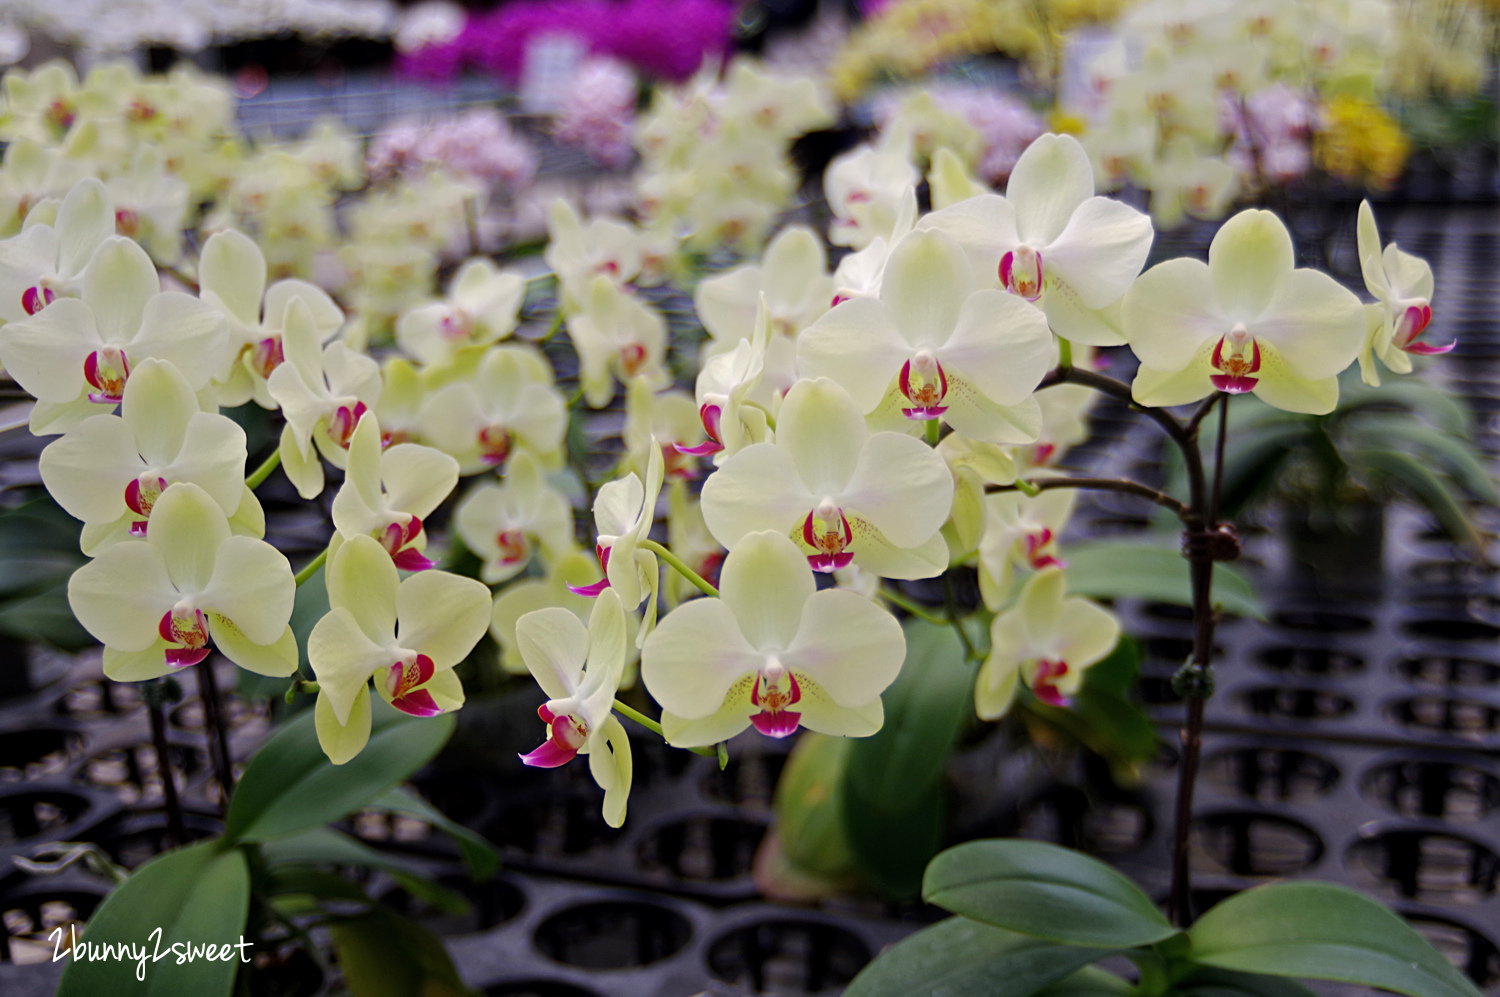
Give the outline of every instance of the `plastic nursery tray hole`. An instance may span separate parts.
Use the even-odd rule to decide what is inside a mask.
[[[86,921],[103,898],[104,893],[65,888],[0,899],[0,921],[7,936],[11,961],[17,965],[50,961],[54,951],[53,941],[46,936],[56,928]]]
[[[1121,855],[1137,849],[1144,844],[1152,832],[1154,825],[1149,809],[1138,801],[1127,799],[1109,800],[1094,798],[1078,787],[1058,786],[1042,794],[1025,809],[1018,828],[1018,836],[1054,842],[1100,855]]]
[[[707,959],[710,973],[718,980],[758,993],[786,995],[808,995],[841,991],[872,958],[868,946],[850,931],[836,926],[806,920],[770,920],[732,930],[710,945]]]
[[[1317,689],[1268,686],[1248,690],[1242,694],[1241,699],[1244,709],[1257,716],[1290,719],[1332,719],[1346,715],[1354,709],[1354,702],[1346,697]]]
[[[77,732],[51,728],[35,728],[12,731],[0,734],[0,783],[14,782],[61,773],[84,742]]]
[[[1273,671],[1312,676],[1339,676],[1361,673],[1367,665],[1362,657],[1347,652],[1321,648],[1289,645],[1270,648],[1260,652],[1256,660],[1264,667]]]
[[[81,796],[63,791],[43,791],[20,792],[0,798],[0,847],[34,838],[61,828],[75,820],[90,808],[89,801]]]
[[[86,761],[79,775],[81,782],[112,791],[127,806],[155,802],[163,799],[163,781],[156,749],[150,742],[98,753]],[[169,745],[172,770],[180,774],[177,779],[179,785],[207,768],[204,753],[199,749],[181,745]]]
[[[399,912],[417,920],[434,933],[443,936],[466,934],[487,930],[508,922],[519,914],[525,906],[525,895],[519,887],[503,879],[493,879],[484,883],[476,883],[466,875],[457,873],[438,877],[438,883],[464,896],[471,904],[467,911],[450,913],[423,902],[399,887],[386,891],[379,899]]]
[[[1500,778],[1475,767],[1439,760],[1414,759],[1391,762],[1372,769],[1361,780],[1361,791],[1368,798],[1399,815],[1415,818],[1439,818],[1451,821],[1477,821],[1500,808]]]
[[[1318,755],[1298,750],[1266,747],[1243,747],[1214,753],[1204,760],[1204,774],[1219,790],[1262,802],[1302,802],[1325,795],[1339,783],[1340,771],[1334,763]]]
[[[1175,669],[1188,660],[1193,650],[1193,641],[1187,638],[1163,636],[1153,636],[1141,640],[1143,656],[1146,660],[1169,665]],[[1216,659],[1223,655],[1224,651],[1223,647],[1216,644],[1213,650]]]
[[[1467,974],[1476,985],[1483,989],[1489,989],[1500,982],[1500,950],[1492,942],[1468,927],[1445,919],[1426,915],[1406,915],[1411,926],[1439,951],[1456,967]]]
[[[638,901],[606,901],[573,907],[550,917],[537,928],[534,941],[544,955],[557,962],[586,969],[620,969],[649,965],[671,957],[687,946],[692,934],[691,924],[680,914],[664,906]]]
[[[788,757],[787,753],[780,751],[773,752],[747,748],[739,752],[732,751],[729,762],[722,771],[715,767],[705,776],[702,785],[703,791],[710,798],[751,809],[770,810],[776,785]]]
[[[123,825],[113,827],[107,833],[95,835],[117,864],[133,869],[172,847],[168,840],[168,832],[165,814],[159,811],[128,819]],[[222,832],[222,824],[216,819],[189,812],[184,815],[184,844],[204,839]]]
[[[65,692],[54,705],[54,711],[60,715],[82,717],[119,716],[138,710],[142,704],[139,691],[134,685],[102,679],[84,683]]]
[[[638,847],[638,861],[643,870],[668,873],[681,879],[706,881],[722,881],[748,876],[752,869],[756,850],[766,832],[765,824],[729,817],[696,816],[672,823],[651,833]]]
[[[496,984],[484,989],[482,993],[488,997],[601,997],[594,991],[563,982],[540,980],[528,980]]]
[[[1298,822],[1278,816],[1245,811],[1231,811],[1201,816],[1192,823],[1193,865],[1202,872],[1248,876],[1280,876],[1289,875],[1315,864],[1323,855],[1324,845],[1316,833]]]
[[[479,822],[493,802],[495,794],[492,785],[476,773],[460,771],[443,771],[412,780],[421,795],[437,809],[454,821],[467,825]]]
[[[1404,628],[1410,634],[1421,637],[1453,641],[1491,641],[1500,636],[1500,627],[1476,620],[1455,618],[1418,620],[1406,624]]]
[[[1437,654],[1409,658],[1400,662],[1397,667],[1400,674],[1411,681],[1447,685],[1491,685],[1500,683],[1500,665],[1476,659]]]
[[[1493,577],[1500,567],[1466,560],[1444,559],[1418,562],[1407,569],[1408,578],[1412,581],[1421,584],[1468,585],[1481,583]]]
[[[1376,834],[1351,844],[1346,855],[1346,864],[1366,883],[1393,895],[1436,902],[1478,903],[1495,894],[1500,868],[1500,857],[1483,845],[1455,835],[1417,830],[1401,829]]]
[[[1158,619],[1170,621],[1191,623],[1193,619],[1193,613],[1192,608],[1172,603],[1152,602],[1144,606],[1145,614]]]
[[[483,832],[487,838],[500,845],[515,848],[533,856],[552,857],[581,855],[617,840],[625,833],[604,823],[599,797],[592,795],[558,795],[540,799],[530,805],[505,809]]]
[[[1288,610],[1274,614],[1272,618],[1274,624],[1279,627],[1293,630],[1332,633],[1349,633],[1369,630],[1374,626],[1373,621],[1366,617],[1353,614],[1324,610]]]
[[[1099,535],[1108,535],[1143,532],[1149,530],[1153,525],[1151,520],[1145,517],[1125,516],[1102,516],[1093,518],[1089,522],[1090,532]]]
[[[1470,700],[1447,698],[1439,696],[1421,696],[1398,701],[1388,707],[1388,714],[1402,726],[1475,738],[1481,737],[1500,729],[1500,710],[1486,703]]]

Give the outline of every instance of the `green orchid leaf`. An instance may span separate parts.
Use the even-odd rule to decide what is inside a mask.
[[[265,842],[261,850],[268,869],[275,873],[296,869],[330,865],[364,867],[384,871],[416,899],[450,913],[464,913],[471,906],[462,895],[423,875],[400,858],[372,848],[345,834],[330,828],[319,828],[298,835]]]
[[[343,765],[333,766],[319,746],[311,710],[284,724],[252,758],[231,799],[224,832],[228,840],[259,841],[296,834],[339,819],[356,810],[371,805],[434,758],[451,736],[456,723],[451,713],[432,718],[417,718],[402,714],[373,697],[375,707],[369,744],[360,754]]]
[[[241,948],[249,907],[250,875],[243,851],[225,847],[220,839],[213,839],[163,854],[142,866],[104,900],[81,932],[58,986],[57,997],[173,997],[190,994],[200,997],[228,997],[243,959],[253,957],[253,948]],[[95,959],[82,959],[82,953],[102,953],[104,946],[127,946],[126,955],[100,955]],[[203,946],[211,946],[212,961],[203,954]]]
[[[938,855],[928,867],[923,887],[923,899],[971,919],[1025,935],[1069,945],[1126,948],[1156,943],[1177,934],[1146,894],[1126,877],[1093,857],[1048,843],[1019,839],[994,839],[961,844]]]
[[[1394,912],[1357,892],[1330,884],[1311,882],[1282,882],[1248,890],[1214,906],[1190,930],[1189,959],[1202,965],[1243,972],[1288,977],[1322,979],[1372,986],[1413,997],[1481,997],[1475,985]]]
[[[1122,977],[1096,966],[1087,966],[1037,992],[1036,997],[1123,997],[1135,993],[1135,987]]]
[[[1134,598],[1191,606],[1192,600],[1189,563],[1181,554],[1175,534],[1168,542],[1136,541],[1086,541],[1068,544],[1064,550],[1069,593],[1103,599]],[[1264,620],[1264,610],[1254,589],[1246,577],[1224,563],[1214,565],[1213,602],[1222,604],[1226,613]]]
[[[447,817],[408,787],[396,786],[373,803],[373,807],[412,815],[431,824],[454,838],[471,876],[480,881],[490,878],[498,871],[500,865],[498,852],[490,842],[472,830]]]
[[[947,997],[1030,997],[1070,977],[1087,964],[1112,954],[1111,950],[1062,945],[1012,933],[956,916],[921,930],[885,950],[852,981],[843,997],[911,997],[920,993]]]
[[[1245,973],[1197,965],[1172,988],[1183,997],[1317,997],[1312,990],[1291,978],[1253,973]]]
[[[419,924],[384,908],[377,908],[364,914],[331,922],[329,928],[348,992],[353,997],[468,997],[473,992],[464,985],[449,955],[439,939]]]

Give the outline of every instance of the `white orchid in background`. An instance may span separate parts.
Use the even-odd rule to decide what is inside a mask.
[[[480,578],[491,586],[507,580],[525,570],[539,546],[547,563],[553,563],[574,549],[572,507],[566,496],[546,482],[543,469],[535,457],[522,449],[507,462],[503,484],[487,483],[470,492],[454,513],[454,524],[465,545],[483,561]]]
[[[833,280],[835,290],[832,306],[852,298],[878,296],[891,251],[913,229],[919,212],[915,188],[909,186],[901,199],[896,219],[889,234],[875,237],[863,248],[844,257],[835,269]]]
[[[424,376],[404,357],[390,356],[382,364],[382,391],[375,410],[381,422],[383,445],[415,441],[419,434],[420,411],[427,394]]]
[[[897,432],[870,432],[858,406],[837,382],[820,378],[798,382],[786,395],[778,415],[774,442],[752,444],[725,460],[702,488],[702,512],[712,535],[730,551],[749,533],[768,530],[800,539],[809,563],[817,570],[830,572],[851,563],[887,578],[930,578],[948,567],[948,549],[938,531],[950,515],[954,482],[943,459],[921,441]]]
[[[991,650],[978,674],[975,691],[975,709],[982,719],[993,720],[1005,715],[1014,701],[1018,680],[1024,683],[1041,702],[1054,706],[1066,706],[1083,681],[1084,670],[1106,657],[1118,642],[1121,627],[1113,615],[1082,597],[1067,597],[1064,571],[1053,565],[1041,570],[1025,584],[1015,607],[997,616],[991,626]]]
[[[929,186],[934,210],[941,210],[968,199],[993,193],[987,185],[970,175],[961,158],[949,147],[941,146],[934,152],[928,176]]]
[[[0,322],[17,321],[36,314],[58,297],[71,297],[80,294],[83,271],[103,241],[115,231],[113,204],[104,185],[94,178],[88,178],[72,186],[58,208],[54,223],[27,225],[19,234],[0,242]]]
[[[559,198],[552,202],[548,215],[549,241],[543,257],[558,278],[564,309],[570,312],[585,305],[595,276],[603,276],[618,286],[634,279],[642,267],[638,233],[628,224],[608,218],[594,218],[585,224],[566,200]]]
[[[614,396],[616,379],[623,383],[642,377],[655,391],[667,387],[671,379],[664,366],[668,329],[660,314],[603,275],[592,279],[586,299],[568,321],[568,329],[579,357],[580,377],[587,404],[593,408],[603,408]]]
[[[397,444],[382,450],[382,430],[374,411],[365,412],[350,440],[345,480],[332,502],[331,513],[339,541],[366,534],[381,544],[398,568],[411,572],[433,568],[435,564],[423,554],[428,538],[422,523],[452,491],[459,477],[459,466],[454,458],[434,448],[408,443]]]
[[[392,706],[413,716],[428,717],[460,708],[465,700],[462,685],[453,669],[472,650],[488,628],[492,602],[487,588],[477,581],[440,571],[424,571],[402,580],[389,554],[374,538],[358,535],[344,542],[329,560],[326,576],[330,611],[318,621],[308,639],[307,657],[320,686],[314,718],[321,747],[335,765],[357,756],[369,739],[371,720],[369,681],[375,677],[377,692]]]
[[[206,659],[211,645],[241,667],[267,676],[287,676],[297,671],[297,643],[289,626],[296,586],[287,558],[261,539],[235,535],[215,498],[194,483],[173,483],[155,501],[145,541],[115,543],[74,573],[67,588],[71,608],[83,627],[104,645],[104,674],[117,681],[138,681],[157,677]]]
[[[905,657],[905,640],[898,622],[863,596],[843,589],[818,590],[802,552],[779,530],[747,534],[724,560],[719,597],[690,600],[666,616],[642,648],[642,676],[653,697],[662,705],[662,728],[670,744],[685,747],[713,744],[729,738],[751,726],[771,737],[787,737],[800,726],[828,735],[863,736],[876,732],[884,722],[880,694],[897,676]]]
[[[169,362],[150,359],[142,361],[124,388],[120,415],[94,415],[44,449],[38,464],[44,486],[64,509],[84,523],[81,546],[91,556],[108,543],[146,535],[155,502],[172,483],[189,482],[199,486],[218,504],[236,533],[262,534],[264,521],[258,502],[245,486],[246,435],[237,423],[225,416],[201,411],[193,388]]]
[[[1239,213],[1224,224],[1211,243],[1208,263],[1182,257],[1154,266],[1135,282],[1123,301],[1122,313],[1127,339],[1142,365],[1133,384],[1134,398],[1144,406],[1168,406],[1194,402],[1217,390],[1233,394],[1252,391],[1271,406],[1289,411],[1321,415],[1334,409],[1338,396],[1337,375],[1356,359],[1366,337],[1367,325],[1362,304],[1328,275],[1309,269],[1294,269],[1292,240],[1282,222],[1271,212],[1253,209]]]
[[[825,171],[824,188],[830,210],[834,216],[829,235],[830,243],[858,249],[865,248],[876,236],[890,239],[907,196],[907,191],[921,181],[920,175],[908,159],[905,139],[892,131],[879,146],[865,145],[834,159]]]
[[[593,507],[597,532],[596,552],[606,576],[602,581],[587,587],[569,587],[577,594],[594,596],[608,588],[615,591],[624,607],[632,611],[644,603],[644,615],[634,643],[639,648],[656,622],[659,569],[655,553],[642,548],[641,541],[647,539],[655,519],[655,511],[663,482],[664,462],[660,447],[654,441],[648,455],[648,465],[645,483],[633,473],[604,485],[598,490]]]
[[[1400,374],[1410,373],[1413,368],[1409,354],[1426,355],[1444,354],[1454,349],[1456,340],[1440,347],[1419,341],[1431,321],[1432,311],[1430,304],[1434,285],[1431,267],[1426,261],[1400,250],[1394,242],[1382,249],[1374,215],[1368,201],[1362,201],[1358,214],[1357,247],[1366,288],[1378,301],[1370,307],[1369,334],[1359,357],[1363,382],[1376,387],[1381,383],[1374,359],[1377,355],[1387,369]]]
[[[770,243],[760,264],[746,264],[701,281],[694,294],[694,305],[703,324],[719,349],[729,350],[740,340],[752,339],[759,302],[764,295],[772,333],[794,337],[830,308],[834,290],[821,240],[806,226],[794,225],[783,229]]]
[[[458,459],[463,475],[503,466],[517,448],[527,449],[546,462],[554,461],[563,441],[567,417],[565,404],[553,386],[551,369],[539,353],[527,347],[505,346],[490,349],[472,376],[431,390],[421,402],[417,424],[423,440]]]
[[[526,293],[526,281],[518,274],[500,271],[486,258],[476,258],[465,263],[453,278],[447,300],[418,307],[404,314],[396,325],[397,342],[405,352],[423,364],[438,365],[448,362],[461,348],[486,345],[509,336],[516,328],[520,308]]]
[[[381,389],[380,369],[374,360],[351,350],[338,340],[320,349],[321,336],[312,309],[299,297],[293,297],[287,307],[282,339],[286,360],[270,372],[266,388],[279,405],[286,420],[280,443],[281,466],[304,499],[316,497],[323,489],[324,477],[318,453],[336,467],[346,467],[349,443],[362,416],[378,402]]]
[[[605,792],[603,811],[605,821],[614,828],[623,825],[633,769],[629,740],[623,727],[611,711],[624,669],[627,643],[625,615],[619,599],[607,590],[596,600],[587,629],[569,610],[553,607],[529,613],[516,624],[517,640],[524,662],[549,699],[537,711],[547,728],[547,740],[538,748],[520,758],[528,766],[551,768],[562,766],[581,753],[588,756],[591,775]]]
[[[626,447],[625,466],[639,474],[646,474],[649,461],[649,448],[654,444],[660,447],[664,462],[666,480],[692,481],[698,474],[697,462],[692,459],[696,447],[686,445],[700,436],[703,430],[698,406],[692,396],[674,389],[656,393],[645,380],[636,379],[627,386],[624,429],[621,435]]]
[[[575,594],[574,588],[585,589],[602,578],[603,572],[595,556],[576,550],[561,557],[551,565],[545,578],[514,580],[496,597],[490,631],[501,650],[501,666],[510,674],[525,675],[528,670],[518,648],[516,629],[519,619],[530,612],[551,607],[562,607],[572,612],[585,625],[593,611],[594,597]],[[632,641],[627,641],[625,671],[620,686],[626,688],[634,685],[639,652]],[[639,624],[639,614],[626,611],[627,633],[633,632]]]
[[[841,303],[811,326],[797,340],[797,363],[804,377],[827,377],[843,386],[861,412],[895,416],[895,429],[918,421],[941,419],[966,436],[998,443],[1034,442],[1042,420],[1032,392],[1054,362],[1055,348],[1044,314],[1025,300],[998,290],[980,290],[962,246],[941,231],[918,229],[904,238],[892,251],[878,298],[857,298]]]
[[[137,241],[157,260],[165,264],[175,264],[182,256],[182,234],[189,206],[189,185],[182,179],[166,170],[161,150],[156,146],[144,145],[137,148],[127,167],[107,184],[115,207],[116,232]]]
[[[702,443],[677,449],[682,453],[694,456],[712,456],[716,465],[750,444],[770,441],[770,421],[779,402],[778,374],[766,372],[771,339],[768,310],[762,300],[757,312],[756,324],[751,340],[738,342],[733,349],[707,360],[696,381],[695,394],[699,417],[707,439]],[[785,366],[789,373],[794,357],[789,355]]]
[[[1015,568],[1033,571],[1064,564],[1058,558],[1057,542],[1073,512],[1077,496],[1075,489],[1059,488],[1045,490],[1033,497],[1017,491],[985,495],[984,533],[978,547],[980,591],[986,606],[997,611],[1010,602]]]
[[[87,418],[119,403],[132,367],[149,357],[171,361],[196,391],[205,387],[219,366],[229,335],[222,315],[196,298],[179,292],[161,292],[156,269],[143,249],[128,239],[112,235],[103,241],[82,274],[80,298],[58,298],[28,318],[0,325],[0,364],[37,402],[31,414],[31,430],[39,436],[67,432]]]
[[[1119,345],[1124,341],[1106,310],[1123,296],[1147,260],[1152,240],[1151,219],[1121,202],[1095,195],[1093,171],[1087,154],[1077,140],[1067,135],[1043,135],[1030,145],[1018,160],[1004,195],[975,196],[920,219],[917,228],[941,230],[954,238],[970,256],[976,275],[997,274],[1001,288],[1018,297],[1037,304],[1045,313],[1053,331],[1067,340],[1096,345]]]
[[[215,389],[220,406],[235,407],[252,400],[264,408],[273,409],[278,406],[267,389],[267,377],[285,360],[283,330],[291,300],[299,297],[310,310],[319,343],[327,343],[344,323],[344,314],[324,290],[303,280],[285,279],[266,287],[267,269],[265,258],[255,241],[233,229],[211,235],[204,244],[199,263],[200,297],[225,315],[230,335],[223,363],[215,374]]]

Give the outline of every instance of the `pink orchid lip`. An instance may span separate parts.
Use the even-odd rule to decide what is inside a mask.
[[[140,218],[137,212],[128,208],[120,208],[115,211],[116,230],[118,234],[130,237],[136,236],[140,228]]]
[[[800,723],[801,713],[786,709],[800,701],[801,693],[795,674],[788,672],[787,677],[790,682],[790,689],[784,693],[774,686],[761,691],[765,683],[764,676],[757,676],[751,695],[751,706],[760,707],[760,711],[750,717],[751,723],[762,733],[772,737],[780,738],[788,736],[796,730]]]
[[[163,615],[157,627],[160,637],[169,644],[180,645],[165,649],[165,659],[169,666],[180,668],[197,664],[206,658],[211,651],[203,611],[194,609],[191,616],[180,616],[172,609]]]
[[[701,444],[690,447],[684,447],[678,444],[672,444],[678,453],[691,456],[704,456],[725,450],[720,433],[721,407],[713,404],[704,404],[700,409],[700,415],[708,440]]]
[[[1456,339],[1444,346],[1434,346],[1417,341],[1430,324],[1432,313],[1431,305],[1409,306],[1403,314],[1394,337],[1394,343],[1400,350],[1417,355],[1441,355],[1452,351],[1457,345]]]
[[[1039,442],[1035,447],[1033,454],[1033,463],[1037,465],[1045,465],[1055,453],[1057,449],[1056,444],[1049,442]]]
[[[128,358],[118,347],[106,346],[101,350],[89,353],[84,363],[84,376],[89,385],[97,389],[87,395],[91,402],[105,404],[117,404],[123,401],[123,391],[129,376],[130,368]]]
[[[127,507],[135,514],[149,518],[155,502],[166,489],[168,484],[163,478],[157,477],[154,483],[148,481],[148,487],[143,490],[141,479],[137,478],[127,484],[124,497]],[[145,523],[141,523],[142,531],[143,535]]]
[[[1067,564],[1054,556],[1046,549],[1052,540],[1054,535],[1050,528],[1044,527],[1038,532],[1028,534],[1025,539],[1027,550],[1027,559],[1032,568],[1038,571],[1046,567],[1053,566],[1065,568]]]
[[[922,375],[919,367],[919,375],[923,380],[922,384],[914,390],[911,383],[912,359],[904,363],[899,376],[899,388],[903,396],[914,406],[902,409],[903,415],[912,420],[927,420],[940,417],[948,410],[947,406],[939,404],[947,395],[948,381],[941,363],[926,356],[934,366],[937,378],[935,383],[929,375]]]
[[[647,359],[647,352],[646,347],[638,343],[629,343],[620,348],[619,352],[622,371],[628,377],[634,377],[641,371]]]
[[[36,314],[56,299],[56,293],[49,288],[33,286],[22,293],[22,306],[28,316]]]
[[[846,514],[839,510],[840,528],[834,531],[815,532],[813,523],[817,510],[809,512],[802,526],[802,533],[805,544],[818,552],[807,556],[813,570],[829,574],[852,563],[853,553],[845,549],[853,540],[852,530]]]
[[[1215,346],[1211,359],[1212,368],[1225,372],[1220,374],[1210,375],[1210,380],[1214,387],[1229,394],[1237,394],[1249,392],[1258,384],[1258,378],[1249,375],[1257,373],[1261,366],[1261,354],[1258,342],[1251,337],[1252,359],[1247,362],[1242,355],[1233,355],[1228,358],[1223,357],[1223,348],[1227,337],[1221,337]]]
[[[252,347],[245,347],[249,354],[248,361],[252,369],[263,379],[268,378],[273,371],[284,362],[284,348],[281,338],[277,337],[265,337]]]
[[[1069,667],[1065,661],[1050,659],[1044,659],[1038,663],[1037,676],[1032,684],[1032,690],[1037,698],[1048,705],[1064,708],[1071,704],[1069,698],[1060,692],[1055,683],[1068,673]]]
[[[347,449],[353,434],[360,420],[369,408],[362,402],[358,402],[352,407],[345,405],[339,406],[334,413],[329,425],[329,437],[341,448]]]
[[[588,729],[571,715],[556,715],[544,704],[538,708],[538,715],[549,727],[548,739],[532,752],[518,756],[524,764],[532,767],[549,768],[558,767],[572,760],[587,740]]]
[[[605,573],[603,578],[598,582],[585,586],[577,586],[567,583],[567,588],[575,595],[591,598],[596,597],[610,586],[607,570],[611,547],[601,545],[596,547],[596,552],[601,564],[601,570]]]
[[[435,670],[434,662],[426,655],[418,654],[412,662],[404,664],[400,662],[393,663],[388,670],[386,680],[386,690],[391,697],[392,705],[403,712],[420,717],[431,717],[443,712],[428,691],[421,687],[433,677]]]
[[[427,570],[434,567],[436,563],[414,548],[409,546],[422,531],[422,522],[420,518],[413,515],[405,524],[391,523],[376,537],[399,569],[409,571]]]
[[[1001,285],[1008,291],[1034,303],[1041,297],[1044,278],[1042,255],[1026,247],[1020,247],[1023,251],[1020,258],[1021,268],[1016,265],[1018,261],[1016,251],[1007,251],[999,263],[999,276]],[[1028,255],[1034,260],[1034,267],[1026,267]],[[1031,272],[1024,272],[1028,268]]]
[[[524,531],[517,529],[508,529],[497,534],[496,545],[500,553],[500,562],[505,565],[513,565],[524,561],[529,557],[530,549]]]
[[[491,425],[481,429],[478,434],[478,440],[480,452],[480,459],[485,465],[496,466],[504,464],[512,449],[514,441],[511,432],[503,426]]]

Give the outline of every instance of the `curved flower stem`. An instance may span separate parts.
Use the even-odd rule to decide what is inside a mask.
[[[972,641],[964,628],[958,613],[955,592],[951,574],[944,571],[943,576],[945,592],[945,603],[947,622],[952,626],[964,649],[966,662],[976,662],[980,660]]]
[[[632,720],[651,731],[665,740],[663,729],[657,721],[652,720],[616,698],[613,703],[613,710]],[[685,749],[706,757],[721,757],[722,744],[716,747],[693,747]],[[722,757],[727,758],[727,752]],[[723,764],[721,760],[721,769]]]
[[[993,493],[1019,490],[1029,494],[1061,488],[1074,488],[1115,491],[1144,497],[1170,510],[1182,518],[1190,515],[1190,508],[1170,495],[1128,479],[1069,477],[1058,477],[1019,481],[1011,485],[986,485],[985,493]]]
[[[266,480],[270,475],[280,464],[281,460],[279,445],[266,460],[244,480],[247,487],[253,490]]]
[[[328,556],[328,548],[325,548],[321,553],[295,575],[296,586],[300,588],[314,573],[326,563]]]
[[[197,667],[200,697],[204,715],[204,727],[217,780],[220,784],[222,795],[222,809],[226,814],[234,788],[233,764],[229,746],[227,726],[224,716],[216,677],[213,671],[213,657],[200,661]]]
[[[1059,348],[1059,358],[1057,370],[1062,372],[1071,371],[1073,364],[1073,360],[1070,340],[1059,336],[1057,339]]]
[[[183,818],[177,790],[176,777],[165,729],[164,705],[169,695],[168,684],[160,679],[145,682],[142,688],[143,698],[148,706],[148,715],[152,742],[157,758],[157,769],[162,781],[163,801],[167,819],[167,843],[169,847],[177,847],[185,842]]]
[[[561,310],[559,308],[554,314],[547,330],[545,334],[536,341],[537,345],[541,345],[548,342],[561,330],[564,320]]]
[[[912,615],[929,623],[939,626],[946,626],[950,622],[945,617],[939,616],[904,595],[889,588],[881,587],[878,592],[882,598]]]
[[[668,549],[655,541],[648,539],[641,539],[640,545],[658,555],[706,595],[716,598],[719,594],[718,589],[704,579],[690,568]]]

